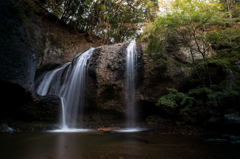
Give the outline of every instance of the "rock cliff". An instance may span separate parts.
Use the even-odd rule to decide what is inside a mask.
[[[86,98],[85,121],[92,121],[123,120],[126,113],[126,63],[126,49],[129,43],[121,43],[117,44],[107,45],[96,48],[91,59],[90,58],[89,65],[88,86],[86,90]],[[164,72],[169,71],[173,68],[167,68],[160,70],[156,67],[157,68],[153,68],[150,60],[144,52],[146,45],[145,43],[137,43],[137,59],[136,74],[135,78],[136,82],[135,100],[138,117],[139,120],[145,120],[147,116],[155,114],[162,116],[166,115],[166,111],[159,107],[156,107],[155,104],[158,98],[163,95],[167,93],[166,87],[178,87],[182,86],[182,83],[174,82],[170,79],[165,77]],[[181,68],[175,68],[171,71],[178,76],[183,72]]]
[[[2,90],[1,101],[8,104],[0,107],[1,117],[12,117],[30,120],[38,120],[57,121],[58,114],[61,113],[60,101],[58,96],[50,96],[42,97],[36,94],[36,88],[44,76],[46,72],[71,61],[77,55],[82,51],[96,46],[93,56],[89,62],[89,73],[87,77],[86,98],[85,121],[90,121],[123,120],[126,113],[126,81],[126,50],[128,43],[105,45],[101,43],[101,39],[75,29],[64,24],[55,17],[42,8],[35,14],[29,13],[20,7],[14,8],[10,1],[4,1],[0,8],[1,16],[0,20],[1,28],[0,43],[1,47],[0,62],[0,83]],[[152,63],[143,52],[146,47],[146,43],[137,43],[137,49],[136,88],[135,94],[138,114],[140,119],[144,119],[149,115],[153,114],[162,115],[162,109],[155,106],[156,100],[162,95],[166,94],[166,87],[171,87],[181,85],[177,82],[173,83],[168,79],[163,76],[163,72],[170,70],[177,75],[182,72],[180,68],[165,68],[160,70],[152,67]],[[23,14],[29,14],[27,19]]]
[[[14,117],[23,119],[56,121],[59,113],[59,97],[55,96],[44,97],[40,97],[36,94],[35,87],[35,79],[49,70],[72,60],[80,52],[93,46],[99,45],[99,37],[91,37],[87,34],[66,25],[45,10],[39,7],[37,13],[33,13],[25,9],[24,6],[15,5],[13,1],[3,0],[0,7],[0,64],[0,81],[1,93],[0,100],[5,104],[0,106],[0,118]]]
[[[10,1],[4,0],[0,8],[0,64],[0,79],[1,93],[0,100],[7,105],[0,105],[0,118],[12,117],[30,120],[36,120],[57,121],[58,114],[61,113],[60,100],[58,96],[50,96],[42,97],[36,94],[35,90],[43,78],[46,72],[71,61],[77,55],[81,52],[92,47],[96,48],[91,59],[88,62],[87,86],[85,91],[86,101],[84,121],[89,122],[123,120],[126,113],[126,49],[129,43],[124,43],[107,45],[102,43],[100,38],[87,34],[64,24],[55,17],[42,8],[35,14],[29,13],[30,20],[23,16],[24,8],[14,8]],[[189,75],[191,71],[175,66],[167,65],[160,67],[154,65],[153,60],[144,53],[147,44],[142,42],[138,42],[137,47],[136,87],[135,96],[136,107],[139,120],[145,120],[148,116],[155,115],[163,117],[175,117],[176,111],[172,109],[163,107],[156,107],[155,104],[158,98],[168,93],[166,88],[180,88],[188,86],[183,81],[174,80],[164,74],[169,74],[173,77],[184,77]],[[189,63],[188,53],[186,48],[181,48],[178,56],[168,56],[166,59],[174,58],[180,62],[185,63]],[[185,111],[182,116],[190,117]],[[206,113],[202,113],[202,118],[204,118]],[[200,112],[200,106],[196,113]]]

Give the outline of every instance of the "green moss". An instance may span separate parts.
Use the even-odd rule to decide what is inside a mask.
[[[44,126],[44,123],[33,123],[34,126]]]
[[[148,125],[154,125],[154,123],[152,122],[147,122]]]
[[[119,85],[123,86],[122,80],[119,80],[113,83],[116,85]]]

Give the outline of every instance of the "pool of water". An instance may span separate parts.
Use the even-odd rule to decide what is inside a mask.
[[[117,159],[134,158],[155,159],[236,159],[240,158],[240,154],[239,152],[240,148],[239,144],[234,145],[223,143],[211,143],[203,142],[200,136],[169,135],[150,134],[140,133],[104,133],[100,131],[93,130],[91,131],[73,132],[69,133],[63,132],[27,132],[8,134],[0,134],[0,158],[3,159],[86,159]]]

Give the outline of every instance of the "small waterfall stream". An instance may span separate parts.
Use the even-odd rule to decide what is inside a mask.
[[[66,126],[66,121],[65,108],[65,103],[63,98],[61,97],[60,96],[61,101],[62,111],[62,129],[68,129],[67,124]]]
[[[67,63],[61,67],[47,73],[46,74],[37,89],[37,93],[42,96],[47,95],[57,95],[61,98],[62,110],[62,128],[67,130],[70,125],[76,125],[78,121],[82,119],[83,115],[84,98],[85,88],[85,75],[87,72],[87,61],[92,55],[94,48],[91,48],[82,54],[75,57],[71,63]]]
[[[127,98],[127,127],[129,128],[137,126],[135,124],[136,117],[135,110],[134,92],[135,94],[135,66],[137,62],[137,58],[136,43],[134,40],[133,42],[131,42],[127,48],[127,54],[126,58],[127,64]]]

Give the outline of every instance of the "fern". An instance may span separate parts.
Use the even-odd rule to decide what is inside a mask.
[[[163,106],[170,107],[174,109],[179,108],[183,110],[188,110],[190,106],[191,108],[193,105],[196,97],[200,95],[204,95],[204,96],[208,97],[209,100],[216,100],[219,102],[224,99],[230,97],[235,97],[240,96],[240,89],[237,85],[230,81],[224,81],[217,85],[212,85],[212,87],[211,88],[207,87],[198,87],[194,89],[189,90],[189,92],[187,93],[178,92],[176,89],[168,88],[167,89],[169,92],[169,94],[165,95],[158,99],[156,106]]]
[[[193,96],[200,95],[204,93],[209,94],[213,93],[212,92],[212,89],[211,89],[207,87],[199,87],[201,88],[192,89],[187,93],[191,96]]]
[[[184,93],[180,92],[179,92],[175,89],[170,88],[166,88],[170,91],[169,94],[165,95],[158,99],[157,104],[156,102],[156,106],[165,106],[173,108],[175,108],[180,107],[184,109],[182,110],[187,110],[188,108],[193,106],[193,102],[195,99],[191,97]]]
[[[222,81],[219,85],[212,85],[212,87],[211,88],[207,87],[201,87],[193,89],[191,89],[188,93],[189,96],[196,96],[204,94],[211,100],[215,100],[220,101],[228,97],[233,97],[238,96],[240,95],[239,91],[240,89],[237,85],[230,81],[224,80],[226,81]]]

